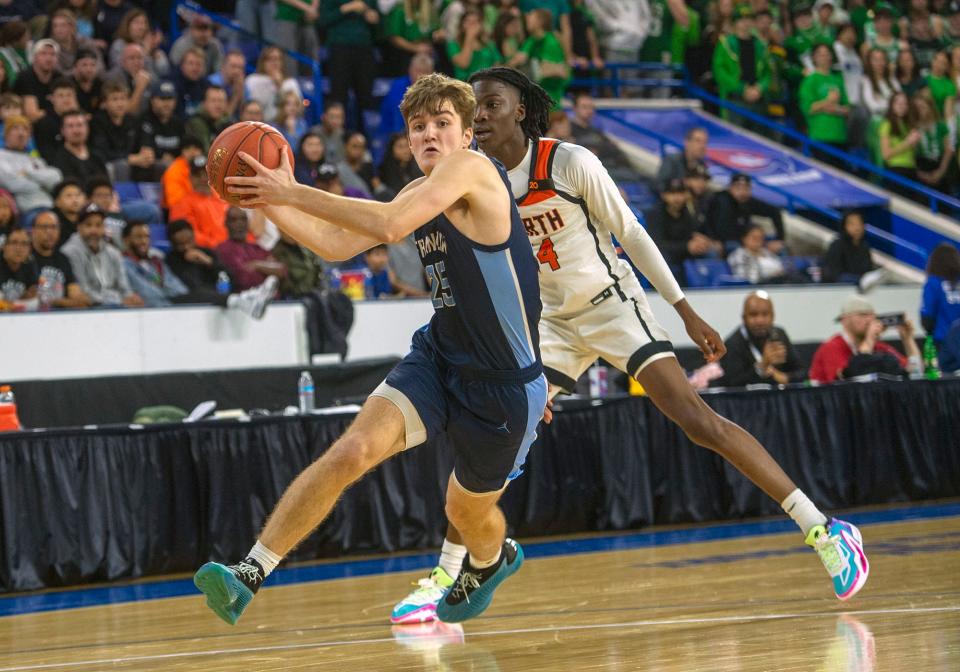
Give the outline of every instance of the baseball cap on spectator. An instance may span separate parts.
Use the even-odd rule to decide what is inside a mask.
[[[881,1],[876,4],[874,8],[874,16],[876,17],[882,14],[892,18],[896,16],[897,12],[891,4],[887,2]]]
[[[710,173],[705,163],[701,161],[698,162],[692,167],[687,170],[685,177],[690,178],[700,178],[706,180],[710,180]]]
[[[206,157],[202,155],[193,157],[190,161],[190,167],[191,173],[201,172],[205,171],[207,163]]]
[[[795,17],[806,14],[812,14],[813,10],[813,2],[799,2],[794,5],[791,9],[791,14]]]
[[[59,57],[61,49],[59,44],[55,40],[48,38],[38,40],[34,43],[30,53],[31,61],[36,54],[42,47],[49,46],[53,48],[57,56]]]
[[[28,118],[22,115],[12,115],[6,119],[4,127],[4,137],[11,128],[18,126],[22,126],[27,128],[28,132],[33,128]]]
[[[326,182],[338,177],[339,173],[338,169],[335,164],[325,163],[318,167],[317,177],[317,181],[322,181]]]
[[[736,183],[742,183],[750,185],[752,181],[749,175],[741,172],[736,172],[731,175],[729,183],[732,185]]]
[[[745,19],[750,19],[754,17],[752,6],[746,3],[741,3],[736,6],[734,10],[734,20]]]
[[[839,322],[844,316],[859,314],[875,313],[875,309],[872,303],[861,295],[851,295],[846,299],[842,305],[840,313],[834,320]]]
[[[682,179],[678,178],[672,178],[664,186],[662,193],[673,193],[686,192],[687,188]]]
[[[177,95],[177,91],[173,82],[169,80],[160,80],[155,82],[151,90],[151,98],[175,98]]]
[[[83,210],[80,216],[80,221],[83,221],[89,217],[94,216],[106,217],[107,213],[96,204],[91,202]]]
[[[829,5],[832,9],[836,10],[836,4],[834,0],[816,0],[814,7],[818,12],[821,7]]]

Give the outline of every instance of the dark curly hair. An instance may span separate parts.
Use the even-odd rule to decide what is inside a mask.
[[[953,245],[946,242],[942,242],[930,253],[926,269],[927,275],[941,277],[955,284],[960,279],[960,251]]]
[[[494,80],[512,87],[518,91],[521,103],[525,109],[525,118],[520,122],[522,131],[528,140],[536,141],[545,134],[549,125],[549,114],[554,105],[553,101],[543,88],[531,80],[523,73],[515,69],[504,67],[494,67],[478,71],[469,77],[469,83],[485,80]]]

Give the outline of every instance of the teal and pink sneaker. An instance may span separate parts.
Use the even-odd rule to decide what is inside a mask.
[[[816,526],[809,531],[806,538],[806,543],[815,549],[832,579],[835,595],[842,601],[850,599],[863,587],[869,575],[869,563],[862,546],[862,535],[857,527],[849,523],[833,518],[829,523],[829,529],[822,526]]]
[[[416,623],[424,623],[436,620],[436,609],[446,590],[454,584],[454,579],[447,574],[444,569],[438,566],[433,570],[428,578],[421,579],[417,582],[418,587],[405,598],[394,606],[390,619],[392,624],[398,625]]]

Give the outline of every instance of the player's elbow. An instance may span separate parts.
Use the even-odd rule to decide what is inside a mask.
[[[410,230],[406,225],[403,212],[386,212],[379,218],[380,220],[375,228],[375,237],[377,241],[381,243],[392,244],[401,241]]]

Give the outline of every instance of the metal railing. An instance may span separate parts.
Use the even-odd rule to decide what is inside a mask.
[[[205,16],[215,23],[247,37],[261,46],[274,46],[280,48],[284,54],[293,60],[310,68],[313,85],[313,90],[307,98],[310,104],[306,111],[310,122],[318,123],[323,111],[323,81],[320,61],[287,48],[268,39],[263,39],[248,31],[228,17],[211,12],[200,5],[190,0],[183,0],[172,5],[170,18],[171,28],[171,40],[175,40],[181,33],[179,22],[180,18],[189,23],[189,17],[194,14]]]
[[[842,213],[834,208],[827,207],[794,194],[779,186],[766,183],[758,178],[757,183],[764,188],[770,190],[784,199],[787,211],[795,215],[798,208],[815,212],[838,224],[842,217]],[[600,110],[597,114],[610,119],[634,132],[655,140],[659,144],[660,156],[664,155],[666,147],[673,147],[682,152],[682,143],[660,133],[643,127],[616,116],[614,112],[606,110]],[[917,256],[921,267],[925,262],[929,251],[881,228],[868,224],[865,229],[869,235]]]
[[[915,181],[887,170],[869,161],[810,138],[802,133],[729,101],[722,99],[687,81],[686,91],[691,96],[732,112],[756,125],[766,128],[782,137],[790,139],[798,144],[800,152],[805,156],[811,156],[811,149],[840,161],[844,164],[875,176],[887,184],[893,184],[925,197],[932,212],[960,212],[960,201]]]
[[[620,98],[623,88],[641,87],[648,88],[664,88],[683,89],[686,85],[687,76],[685,66],[659,63],[606,63],[603,70],[610,75],[601,78],[585,76],[577,76],[589,73],[593,68],[574,70],[574,76],[569,85],[570,89],[590,89],[593,94],[597,95],[603,90],[608,90],[614,98]],[[661,73],[669,71],[680,76],[679,78],[667,79],[655,76],[649,77],[624,76],[623,71]]]
[[[809,138],[803,133],[727,100],[718,97],[693,83],[684,65],[672,65],[652,62],[606,64],[604,69],[610,75],[602,78],[586,77],[573,78],[569,87],[590,89],[595,92],[606,88],[618,99],[624,87],[641,87],[682,89],[688,97],[696,98],[724,110],[728,110],[751,122],[797,144],[800,152],[805,156],[811,156],[812,150],[833,158],[845,165],[878,178],[882,183],[895,185],[923,197],[933,213],[944,212],[955,215],[960,212],[960,200],[937,191],[925,185],[887,170],[870,161]],[[626,78],[622,76],[623,70],[660,73],[670,70],[676,76],[670,80],[659,77],[637,78]]]

